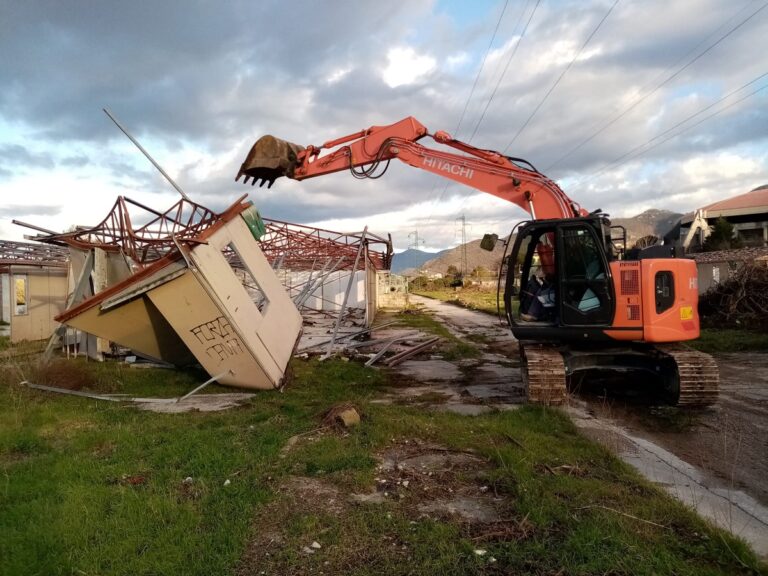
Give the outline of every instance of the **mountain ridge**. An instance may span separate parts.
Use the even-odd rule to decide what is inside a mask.
[[[632,217],[624,218],[610,218],[612,225],[624,226],[627,232],[627,248],[631,247],[638,239],[652,235],[661,238],[671,230],[679,221],[683,214],[661,209],[649,209]],[[454,266],[461,271],[462,251],[462,245],[434,254],[432,258],[412,266],[399,268],[399,273],[407,276],[445,274],[449,266]],[[477,266],[483,266],[495,274],[499,269],[504,252],[503,242],[498,242],[493,252],[489,252],[480,248],[480,240],[474,240],[467,243],[467,273],[471,273]]]

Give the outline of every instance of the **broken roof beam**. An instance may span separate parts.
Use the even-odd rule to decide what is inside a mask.
[[[0,266],[19,265],[66,267],[69,253],[67,248],[51,245],[45,245],[3,240],[0,240]]]
[[[274,261],[278,258],[283,258],[283,267],[295,270],[314,270],[314,262],[319,258],[337,258],[341,256],[348,256],[347,270],[354,261],[361,244],[365,244],[369,262],[377,269],[388,269],[391,263],[392,251],[391,237],[386,239],[370,233],[345,233],[277,220],[263,219],[267,230],[260,240],[262,248],[269,260]],[[358,260],[357,269],[364,269],[364,261]],[[381,250],[373,250],[373,246],[381,246]]]
[[[118,197],[109,213],[98,225],[65,233],[56,233],[23,223],[17,223],[35,229],[47,235],[35,237],[35,240],[49,244],[66,245],[85,250],[97,248],[112,252],[121,251],[141,266],[154,262],[177,250],[176,242],[195,243],[210,228],[220,221],[230,219],[242,211],[241,205],[246,196],[245,194],[220,215],[199,204],[187,200],[181,199],[165,211],[161,212],[134,200],[122,196]],[[132,215],[128,206],[134,206],[154,217],[140,226],[134,228]]]

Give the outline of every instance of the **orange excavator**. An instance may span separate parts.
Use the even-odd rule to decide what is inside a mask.
[[[282,175],[299,181],[348,169],[356,178],[379,178],[394,159],[517,204],[530,214],[530,220],[520,223],[509,237],[514,240],[511,252],[502,261],[506,269],[503,297],[506,318],[520,345],[523,377],[530,402],[555,405],[565,401],[568,383],[578,383],[591,374],[607,373],[635,378],[655,387],[670,403],[685,406],[705,406],[717,400],[719,374],[713,358],[680,343],[699,337],[697,270],[694,261],[676,257],[672,247],[661,245],[627,251],[625,230],[612,224],[600,210],[588,213],[528,161],[466,144],[441,131],[432,134],[416,119],[409,117],[390,125],[373,127],[315,146],[303,147],[268,135],[257,140],[235,178],[270,186]],[[427,136],[443,148],[428,148],[418,142]]]

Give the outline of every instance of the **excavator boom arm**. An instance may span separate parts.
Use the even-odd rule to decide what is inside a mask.
[[[379,177],[374,174],[381,163],[395,159],[514,203],[526,210],[534,219],[567,218],[586,215],[585,211],[567,196],[556,183],[534,169],[522,167],[511,159],[496,152],[480,149],[452,138],[445,132],[429,134],[427,128],[411,116],[389,126],[376,126],[324,143],[321,147],[309,146],[305,148],[267,135],[256,142],[235,179],[245,176],[245,183],[250,179],[271,185],[277,177],[287,176],[298,181],[349,169],[357,177]],[[429,148],[417,142],[429,135],[434,141],[464,153]]]

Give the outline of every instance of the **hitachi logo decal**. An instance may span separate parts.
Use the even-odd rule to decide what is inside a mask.
[[[474,170],[469,168],[438,159],[433,157],[425,156],[423,160],[423,165],[428,167],[447,172],[451,174],[461,176],[469,179],[473,179]]]

